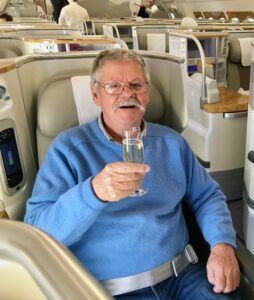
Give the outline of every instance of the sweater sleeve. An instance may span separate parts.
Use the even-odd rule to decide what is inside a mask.
[[[68,152],[63,144],[53,143],[49,150],[43,163],[38,173],[31,198],[27,201],[25,218],[24,221],[43,230],[68,247],[79,240],[80,238],[89,228],[95,221],[101,212],[108,204],[99,200],[93,191],[91,184],[92,176],[88,177],[83,182],[78,182],[76,178],[75,171],[72,167],[68,156]]]
[[[235,243],[236,235],[233,227],[231,215],[227,205],[225,196],[220,189],[218,184],[213,180],[205,168],[202,167],[186,143],[185,146],[184,157],[186,169],[187,183],[187,187],[186,198],[196,217],[197,221],[206,241],[210,244],[211,248],[220,243],[226,243],[236,247],[236,241]]]

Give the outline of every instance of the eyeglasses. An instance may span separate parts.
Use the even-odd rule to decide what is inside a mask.
[[[120,95],[123,91],[125,87],[127,87],[133,92],[136,94],[140,94],[145,93],[148,91],[149,84],[142,82],[136,82],[130,83],[127,85],[126,85],[123,83],[114,83],[102,84],[99,82],[97,82],[99,86],[103,87],[104,89],[106,94],[113,95]]]

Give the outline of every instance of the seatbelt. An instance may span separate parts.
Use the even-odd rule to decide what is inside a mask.
[[[126,277],[112,279],[101,281],[102,285],[108,290],[111,295],[117,295],[122,294],[143,288],[154,285],[163,281],[167,279],[173,275],[178,276],[182,271],[185,268],[190,264],[194,264],[198,262],[198,258],[192,246],[189,243],[180,254],[175,257],[171,260],[164,263],[158,267],[151,270],[147,271],[141,273]]]

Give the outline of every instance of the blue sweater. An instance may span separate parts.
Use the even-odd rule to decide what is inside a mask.
[[[47,232],[70,249],[73,253],[98,280],[130,276],[154,268],[171,259],[181,251],[188,242],[189,237],[182,211],[181,200],[185,197],[195,213],[198,222],[206,239],[211,247],[223,241],[235,247],[235,236],[230,215],[223,195],[220,191],[217,184],[212,180],[206,170],[201,167],[184,139],[177,133],[169,128],[158,125],[147,123],[147,134],[144,138],[145,158],[145,163],[150,166],[150,172],[146,174],[143,184],[149,191],[146,195],[139,197],[128,197],[117,202],[103,202],[96,197],[91,186],[91,179],[109,163],[113,162],[122,161],[122,152],[121,145],[111,142],[103,135],[96,120],[87,125],[73,128],[60,134],[51,145],[38,174],[31,198],[28,200],[25,221]]]

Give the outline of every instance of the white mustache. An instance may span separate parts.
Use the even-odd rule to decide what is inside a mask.
[[[135,98],[125,98],[121,100],[113,105],[113,107],[114,111],[115,111],[120,108],[122,107],[133,106],[137,107],[143,112],[145,112],[145,107],[138,102]]]

